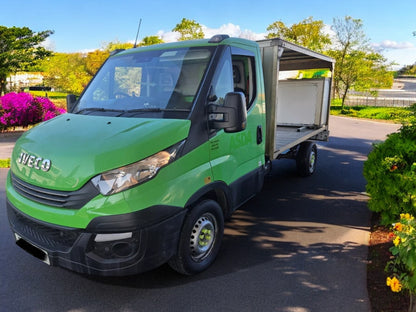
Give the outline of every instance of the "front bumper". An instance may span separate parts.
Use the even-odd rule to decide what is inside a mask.
[[[19,245],[48,264],[61,267],[81,273],[105,276],[118,276],[135,274],[153,269],[168,261],[176,251],[181,228],[186,212],[185,208],[167,206],[156,206],[132,213],[120,215],[98,217],[92,220],[86,229],[69,228],[46,223],[33,218],[21,212],[7,200],[7,207],[9,222]]]

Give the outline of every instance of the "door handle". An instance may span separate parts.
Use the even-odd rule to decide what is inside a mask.
[[[257,143],[258,145],[262,143],[263,140],[262,127],[263,126],[259,125],[257,127]]]

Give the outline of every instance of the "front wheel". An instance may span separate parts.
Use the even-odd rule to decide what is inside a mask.
[[[224,230],[224,219],[222,210],[218,203],[212,200],[204,200],[195,207],[191,209],[184,222],[181,233],[177,253],[170,259],[169,264],[173,269],[182,274],[189,275],[195,274],[203,271],[211,265],[215,259],[218,253],[222,239]]]
[[[317,155],[317,149],[316,144],[307,141],[300,144],[296,157],[296,162],[298,174],[303,177],[310,176],[316,171]]]

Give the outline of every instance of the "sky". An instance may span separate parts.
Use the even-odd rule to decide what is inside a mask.
[[[219,33],[256,40],[263,39],[267,33],[266,28],[274,22],[280,20],[289,26],[310,17],[316,20],[322,20],[328,28],[333,24],[334,18],[343,18],[349,16],[363,21],[364,31],[373,47],[386,57],[388,61],[397,63],[396,68],[416,63],[416,36],[412,36],[416,28],[416,0],[334,0],[330,1],[318,0],[237,0],[187,0],[57,0],[0,0],[0,25],[8,27],[16,26],[21,27],[26,26],[34,31],[53,30],[54,34],[47,39],[46,46],[56,52],[85,52],[103,48],[108,42],[134,42],[140,19],[141,23],[138,41],[147,36],[158,35],[165,41],[175,41],[177,34],[171,31],[184,18],[194,20],[202,25],[206,38]]]

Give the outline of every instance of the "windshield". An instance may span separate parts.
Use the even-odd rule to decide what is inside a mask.
[[[212,50],[210,48],[199,47],[177,49],[146,51],[110,57],[94,78],[79,100],[74,112],[82,114],[107,115],[129,117],[137,117],[142,115],[146,117],[169,118],[187,118],[191,110],[198,89],[210,59]]]

